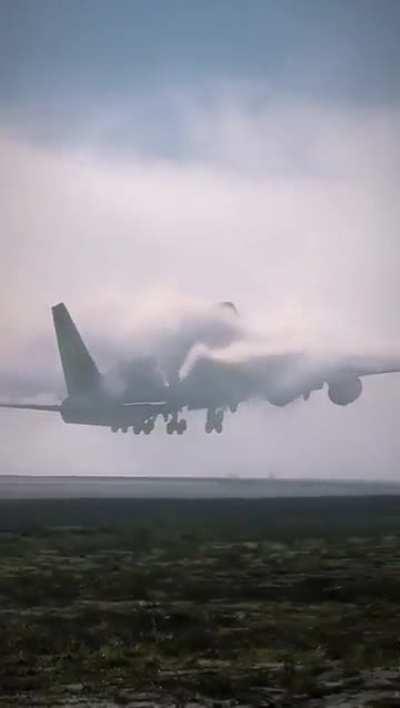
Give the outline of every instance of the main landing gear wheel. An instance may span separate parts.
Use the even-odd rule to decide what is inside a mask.
[[[170,435],[175,432],[179,435],[182,435],[187,429],[187,422],[185,419],[177,420],[177,418],[172,418],[168,423],[166,427],[166,432]]]
[[[187,429],[187,423],[185,419],[181,419],[177,424],[176,428],[178,435],[182,435]]]
[[[139,435],[142,431],[145,435],[149,435],[154,429],[155,425],[154,420],[150,419],[143,423],[135,424],[132,426],[132,430],[135,435]]]
[[[223,421],[224,415],[223,411],[215,411],[210,408],[207,412],[207,418],[205,428],[206,433],[209,434],[215,430],[218,434],[221,434],[223,430]]]
[[[143,426],[143,431],[145,435],[149,435],[154,429],[154,422],[153,420],[149,420],[145,422]]]

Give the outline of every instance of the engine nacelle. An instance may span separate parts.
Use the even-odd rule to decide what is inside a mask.
[[[350,404],[359,398],[362,392],[362,383],[360,379],[356,377],[348,377],[346,376],[329,383],[328,395],[330,400],[336,405],[345,406]]]

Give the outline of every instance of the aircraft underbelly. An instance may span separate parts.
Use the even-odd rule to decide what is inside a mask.
[[[121,407],[123,406],[114,409],[106,408],[90,408],[66,410],[62,410],[61,413],[64,422],[74,424],[101,426],[109,427],[118,426],[122,427],[126,426],[130,426],[136,423],[145,421],[153,412],[133,407]]]
[[[82,413],[75,412],[75,413],[62,414],[63,421],[66,423],[87,425],[104,426],[109,427],[119,422],[115,420],[115,416],[111,417],[110,415],[106,414],[102,414],[98,412],[94,413],[90,413],[86,412]]]

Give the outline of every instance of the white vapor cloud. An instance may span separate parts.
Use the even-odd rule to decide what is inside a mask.
[[[49,306],[62,300],[68,305],[90,349],[102,368],[162,348],[165,358],[174,361],[176,331],[190,339],[192,313],[201,318],[206,303],[234,300],[252,331],[261,331],[280,344],[315,343],[327,350],[345,346],[355,352],[384,345],[396,349],[400,328],[398,275],[400,263],[398,181],[400,174],[399,107],[355,108],[280,101],[266,105],[240,89],[212,102],[208,109],[187,100],[181,102],[187,154],[179,162],[142,154],[138,140],[125,152],[107,150],[97,131],[78,147],[58,150],[27,142],[18,135],[0,131],[0,223],[2,238],[0,293],[0,396],[63,395],[63,384],[49,316]],[[217,440],[203,435],[196,415],[190,433],[176,441],[160,431],[147,440],[117,438],[106,431],[70,428],[44,415],[2,413],[3,471],[122,473],[210,473],[229,471],[232,465],[251,475],[273,470],[281,474],[394,476],[400,448],[393,422],[400,412],[400,377],[394,376],[368,382],[364,397],[344,412],[329,405],[323,393],[294,408],[244,410],[226,424],[226,434]]]

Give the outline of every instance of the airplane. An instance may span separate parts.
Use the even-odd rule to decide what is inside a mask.
[[[176,371],[172,373],[170,384],[157,375],[157,368],[136,372],[136,382],[143,384],[135,391],[135,387],[116,395],[108,389],[106,377],[99,371],[65,305],[60,303],[52,308],[54,326],[68,396],[59,404],[20,403],[2,402],[0,407],[59,413],[65,423],[101,426],[126,433],[130,427],[134,433],[148,435],[154,430],[156,418],[160,415],[165,421],[167,434],[183,434],[187,429],[187,420],[178,416],[182,410],[206,410],[205,432],[222,434],[225,411],[235,413],[242,402],[257,398],[278,406],[284,406],[300,398],[308,400],[312,392],[322,389],[327,383],[329,400],[336,405],[345,406],[357,400],[362,392],[362,376],[400,372],[400,358],[340,355],[329,358],[309,355],[302,351],[268,351],[255,354],[250,358],[228,360],[220,356],[217,348],[207,350],[207,355],[198,357],[187,376],[180,378],[177,372],[183,362],[176,363]],[[230,301],[217,304],[234,317],[239,317],[235,307]],[[235,342],[235,333],[228,330],[224,344]],[[193,342],[189,341],[181,357],[185,357]],[[138,397],[139,388],[148,395]]]

